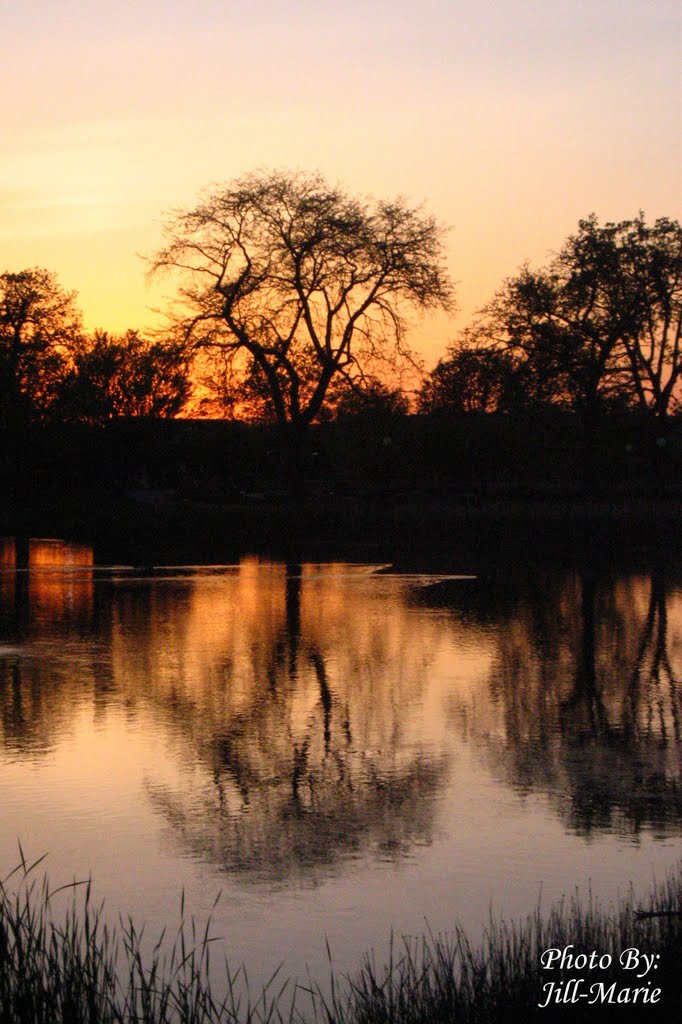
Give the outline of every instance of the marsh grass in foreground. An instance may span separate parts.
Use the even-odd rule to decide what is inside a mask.
[[[153,945],[129,918],[112,929],[105,921],[101,906],[93,905],[90,881],[50,889],[47,878],[38,879],[37,870],[42,860],[29,864],[22,854],[19,866],[0,884],[0,1024],[221,1024],[312,1021],[327,1024],[430,1024],[434,1022],[504,1022],[514,1020],[576,1021],[680,1019],[682,1004],[682,866],[639,905],[632,892],[617,908],[602,909],[592,898],[563,900],[544,915],[539,910],[522,923],[491,922],[481,945],[473,948],[460,928],[448,935],[428,934],[421,939],[392,942],[388,965],[378,965],[370,954],[354,976],[338,977],[330,960],[330,981],[324,989],[313,981],[304,986],[273,978],[255,1000],[250,996],[245,972],[223,967],[219,997],[212,989],[211,978],[218,976],[211,961],[218,939],[212,936],[210,919],[200,930],[180,906],[180,925],[173,939],[162,934]],[[624,990],[661,988],[658,1004],[573,1001],[569,980],[584,977],[584,992],[594,983],[616,996]],[[596,952],[613,958],[610,967],[542,969],[541,956],[547,949],[569,949],[572,954]],[[659,957],[644,979],[619,964],[620,953],[630,948]],[[639,906],[650,913],[638,915]]]

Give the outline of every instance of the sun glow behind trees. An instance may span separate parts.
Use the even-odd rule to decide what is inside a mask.
[[[341,384],[348,389],[416,365],[406,338],[406,316],[410,310],[452,309],[452,288],[444,263],[443,230],[431,216],[399,199],[385,201],[356,197],[328,184],[320,174],[259,172],[206,191],[195,209],[177,212],[167,226],[167,243],[154,258],[153,272],[169,270],[180,274],[179,305],[170,329],[181,344],[220,355],[225,373],[226,403],[240,401],[260,418],[272,418],[288,437],[292,451],[300,448],[304,435]]]
[[[150,341],[132,329],[119,336],[84,332],[74,293],[64,292],[53,273],[39,267],[0,275],[0,426],[17,438],[26,424],[47,420],[99,424],[121,417],[168,417],[184,413],[276,423],[295,463],[311,424],[343,412],[355,416],[364,408],[405,413],[411,405],[400,384],[405,369],[418,380],[420,364],[409,344],[406,313],[437,308],[453,312],[453,288],[445,268],[442,228],[420,208],[411,208],[403,200],[381,201],[352,196],[315,174],[260,171],[206,191],[195,209],[174,212],[167,225],[167,245],[157,253],[151,271],[179,274],[176,304],[171,309],[165,330]],[[665,432],[670,416],[679,412],[682,371],[682,229],[677,221],[662,217],[649,226],[642,212],[633,220],[601,225],[596,215],[581,221],[544,269],[524,264],[515,277],[507,278],[422,384],[415,407],[424,414],[475,412],[525,413],[554,407],[571,410],[580,419],[589,448],[602,414],[639,409],[655,430]]]

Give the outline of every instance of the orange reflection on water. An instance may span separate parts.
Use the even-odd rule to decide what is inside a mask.
[[[0,538],[0,568],[13,568],[16,564],[16,547],[14,538]]]
[[[92,567],[94,563],[92,546],[64,541],[59,539],[30,539],[29,544],[29,569],[51,568],[68,569],[74,568]]]
[[[431,581],[377,573],[370,566],[269,563],[250,558],[221,570],[119,572],[100,578],[96,613],[83,623],[71,614],[80,605],[90,613],[93,578],[89,552],[45,541],[34,543],[30,572],[4,574],[17,580],[17,609],[30,593],[30,634],[76,638],[64,657],[62,645],[35,645],[30,657],[9,649],[0,676],[0,732],[12,750],[45,752],[68,727],[78,702],[93,700],[96,723],[116,704],[158,754],[158,766],[145,777],[145,790],[172,843],[191,855],[258,879],[323,878],[338,860],[374,853],[390,860],[435,839],[440,803],[461,748],[456,733],[476,755],[475,771],[524,793],[541,792],[569,832],[615,831],[630,836],[645,828],[678,827],[682,700],[677,682],[682,651],[682,587],[661,575],[600,577],[585,571],[539,572],[517,584],[501,579]],[[460,764],[457,786],[475,788],[478,778]],[[95,729],[90,741],[96,758],[100,737]]]
[[[28,561],[29,575],[28,596],[31,622],[52,623],[68,621],[91,614],[93,599],[93,569],[94,560],[92,546],[67,542],[56,539],[30,539],[28,547]]]
[[[16,562],[16,550],[14,538],[0,538],[0,607],[4,609],[13,607],[15,600],[15,575],[14,570]]]
[[[436,796],[447,774],[441,730],[426,729],[422,711],[430,665],[439,646],[439,625],[409,607],[402,584],[385,585],[360,566],[266,563],[244,558],[236,572],[195,578],[158,578],[147,588],[122,580],[114,595],[111,641],[112,679],[126,695],[129,710],[148,708],[168,725],[181,763],[192,768],[151,788],[150,799],[190,851],[232,868],[279,878],[332,861],[344,853],[370,845],[392,855],[431,836]]]

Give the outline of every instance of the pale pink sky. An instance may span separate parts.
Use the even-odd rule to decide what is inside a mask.
[[[161,293],[146,286],[143,255],[158,246],[163,210],[193,203],[201,187],[262,167],[317,169],[352,190],[388,198],[402,193],[449,225],[450,267],[458,286],[459,316],[422,325],[415,337],[431,363],[472,313],[525,258],[541,263],[592,210],[603,220],[624,219],[643,209],[649,218],[681,215],[680,9],[677,0],[390,0],[327,2],[256,0],[248,4],[220,0],[123,2],[118,0],[27,0],[5,3],[0,14],[2,133],[0,137],[0,270],[40,265],[56,271],[64,286],[78,290],[87,325],[116,330],[152,323],[150,308],[164,303]]]

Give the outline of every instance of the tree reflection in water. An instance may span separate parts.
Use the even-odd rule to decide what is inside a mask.
[[[92,710],[94,725],[114,711],[158,747],[158,762],[145,778],[146,792],[164,824],[166,841],[247,879],[313,884],[349,857],[402,858],[435,836],[439,800],[449,784],[453,729],[484,755],[496,775],[521,794],[542,793],[567,827],[584,835],[607,829],[634,837],[642,828],[665,834],[680,831],[682,588],[671,573],[621,577],[587,572],[538,572],[529,583],[513,571],[494,583],[452,581],[418,588],[405,579],[380,577],[359,566],[288,565],[245,559],[231,570],[105,574],[97,583],[90,551],[51,544],[27,555],[27,569],[15,573],[16,548],[0,545],[0,744],[12,759],[41,759],[74,727],[77,709]],[[457,666],[469,657],[467,676]]]
[[[466,717],[469,731],[484,748],[497,773],[522,792],[547,791],[557,814],[572,829],[586,835],[600,828],[635,836],[642,828],[679,830],[682,818],[680,717],[682,713],[680,663],[682,652],[682,591],[661,571],[649,577],[599,578],[588,571],[561,576],[547,574],[525,583],[516,601],[511,603],[482,587],[470,603],[465,590],[450,602],[450,607],[468,621],[490,622],[492,608],[497,607],[494,632],[496,653],[487,681],[488,699],[471,706],[460,698],[451,702],[451,712]]]
[[[94,597],[93,552],[89,546],[47,539],[33,539],[20,544],[8,538],[0,539],[0,735],[2,746],[17,756],[40,757],[52,749],[59,738],[70,729],[75,709],[102,685],[103,674],[89,642],[84,649],[79,642],[80,636],[91,634]]]
[[[171,782],[148,781],[150,799],[169,825],[173,839],[194,854],[254,879],[315,881],[340,858],[370,852],[385,859],[405,856],[414,844],[431,842],[437,797],[447,778],[446,756],[420,727],[419,712],[437,631],[416,622],[399,589],[382,587],[347,568],[245,563],[234,578],[196,589],[188,583],[184,602],[159,587],[146,611],[148,623],[131,644],[131,621],[142,618],[138,599],[118,603],[119,621],[113,632],[114,672],[117,678],[140,681],[135,690],[162,707],[187,765]]]

